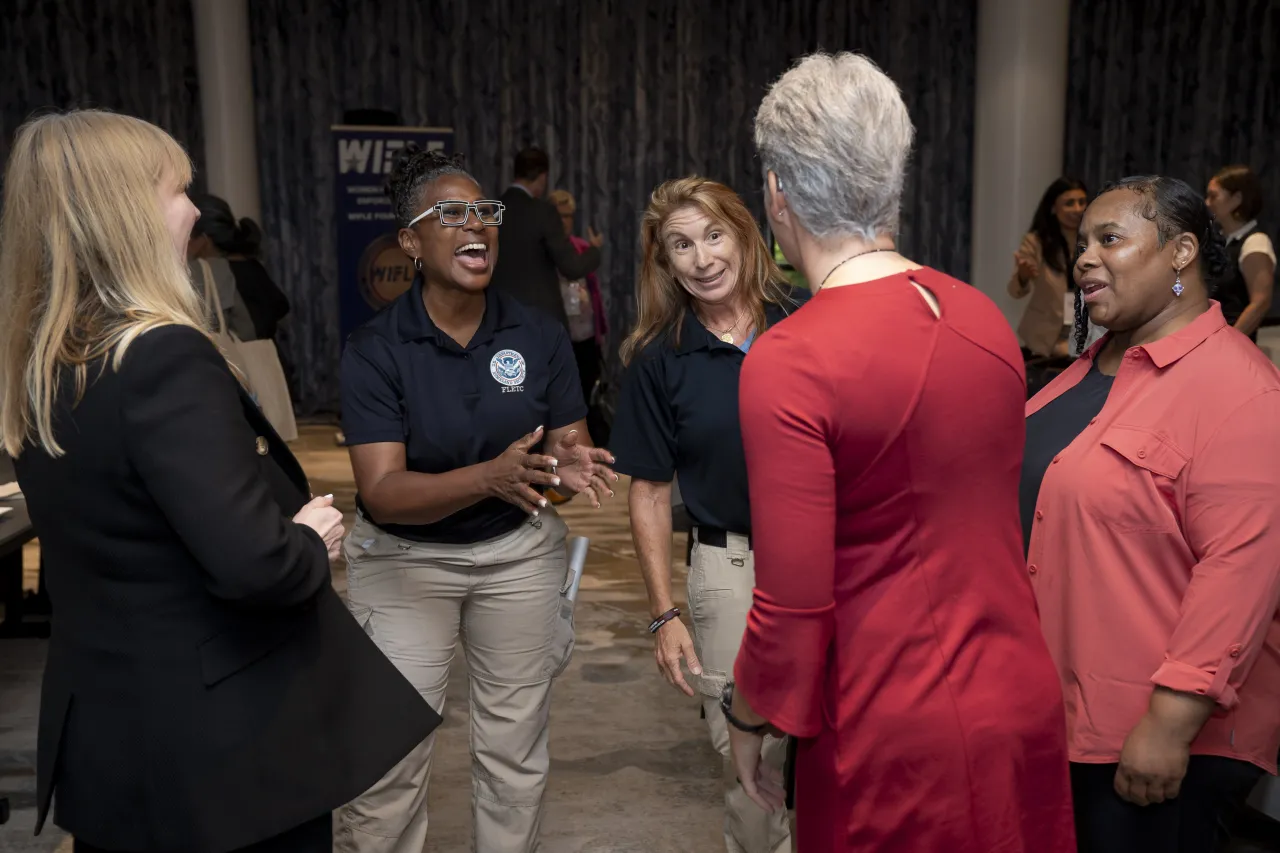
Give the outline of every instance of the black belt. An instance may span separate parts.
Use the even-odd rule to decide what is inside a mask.
[[[695,527],[698,542],[711,547],[726,548],[729,532],[721,528],[699,525]],[[751,535],[747,533],[748,550],[754,549]]]

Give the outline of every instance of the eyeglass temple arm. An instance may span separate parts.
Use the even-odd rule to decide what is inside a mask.
[[[438,209],[438,204],[424,211],[408,223],[406,227],[410,228],[422,220],[436,213]]]

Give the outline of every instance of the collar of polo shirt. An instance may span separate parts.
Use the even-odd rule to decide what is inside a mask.
[[[701,322],[691,308],[686,310],[681,329],[679,344],[675,348],[677,354],[683,355],[701,350],[709,350],[718,345],[738,350],[737,345],[725,343],[717,339]],[[767,326],[775,325],[799,306],[791,305],[786,307],[771,303],[766,306],[765,314]]]
[[[413,295],[406,306],[408,310],[401,311],[397,319],[397,331],[401,341],[433,340],[439,345],[456,344],[436,326],[429,316],[422,301],[423,279],[420,273],[414,279],[412,286]],[[494,289],[490,287],[485,290],[485,315],[471,342],[477,344],[486,341],[497,331],[519,325],[519,319],[504,309],[502,301]]]

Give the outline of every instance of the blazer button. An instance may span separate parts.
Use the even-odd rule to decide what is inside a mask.
[[[1028,567],[1029,574],[1034,575],[1038,572],[1038,568],[1034,563]]]
[[[261,456],[266,456],[269,451],[269,447],[267,439],[264,437],[260,436],[256,438],[255,446],[257,454]]]
[[[1229,650],[1229,653],[1232,658],[1238,658],[1242,651],[1242,647],[1239,645],[1232,645]]]
[[[1139,449],[1137,453],[1138,458],[1142,459],[1146,459],[1147,454],[1145,449]]]
[[[1037,510],[1035,513],[1035,520],[1041,520],[1045,517],[1043,511]]]

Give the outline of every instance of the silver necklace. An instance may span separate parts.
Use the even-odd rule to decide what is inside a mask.
[[[821,290],[836,271],[846,264],[857,258],[874,253],[885,252],[896,252],[895,248],[877,248],[875,249],[865,250],[854,254],[842,260],[833,267],[819,285],[815,293]]]

